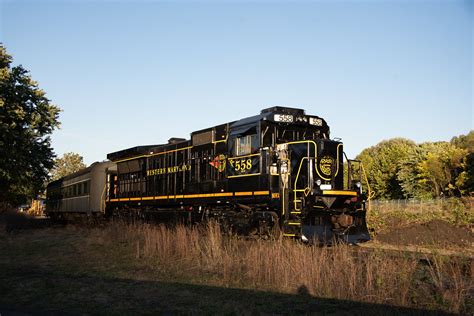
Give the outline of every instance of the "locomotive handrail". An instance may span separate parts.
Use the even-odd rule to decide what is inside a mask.
[[[368,190],[368,194],[367,198],[368,204],[368,210],[370,213],[371,209],[371,200],[375,195],[375,191],[373,191],[371,190],[367,175],[363,164],[364,163],[360,162],[364,176],[365,179],[367,184]]]
[[[104,187],[103,191],[101,195],[100,206],[100,210],[103,214],[105,211],[106,202],[105,199],[105,195],[107,184],[105,184]]]
[[[297,207],[297,192],[306,192],[307,189],[310,189],[307,186],[303,189],[297,189],[297,185],[302,166],[305,159],[307,160],[310,158],[308,157],[302,157],[295,180],[294,184],[295,188],[293,189],[294,195],[294,208],[296,211],[300,211],[302,209]]]

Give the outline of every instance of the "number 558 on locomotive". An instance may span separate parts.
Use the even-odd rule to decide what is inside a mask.
[[[94,209],[86,206],[77,212],[99,213],[112,216],[125,216],[157,217],[161,214],[184,214],[193,221],[214,218],[227,228],[237,233],[248,234],[281,234],[306,240],[313,239],[326,243],[338,240],[350,243],[364,242],[370,239],[366,224],[366,196],[361,185],[361,166],[359,162],[346,159],[342,142],[330,138],[330,128],[322,117],[307,115],[304,110],[285,107],[273,107],[264,110],[258,115],[193,132],[189,140],[172,137],[167,144],[159,145],[139,146],[111,153],[106,156],[111,161],[104,164],[105,188],[93,193],[101,197],[101,206]],[[62,197],[55,197],[56,208],[47,210],[50,215],[65,214],[68,210],[57,206]]]

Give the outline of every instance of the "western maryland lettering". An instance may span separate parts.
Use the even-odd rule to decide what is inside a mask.
[[[152,176],[164,174],[169,174],[181,172],[186,171],[190,171],[191,169],[191,165],[187,164],[187,165],[174,166],[147,170],[147,176]]]

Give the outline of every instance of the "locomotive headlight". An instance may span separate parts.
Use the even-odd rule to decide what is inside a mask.
[[[322,119],[318,118],[316,118],[310,117],[309,119],[309,123],[312,125],[318,126],[322,126],[323,124]]]
[[[308,120],[308,118],[304,116],[300,116],[296,117],[296,122],[305,122],[305,124]]]
[[[317,180],[316,181],[316,185],[319,186],[321,185],[321,180],[319,179]]]
[[[357,188],[361,188],[361,182],[358,182],[355,184]]]
[[[294,119],[293,115],[279,114],[275,114],[274,117],[274,121],[277,122],[281,122],[292,123]]]

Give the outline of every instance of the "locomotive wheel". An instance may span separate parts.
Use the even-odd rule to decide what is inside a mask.
[[[272,238],[275,239],[279,239],[281,236],[281,232],[278,215],[274,212],[272,212],[273,225],[271,233],[272,233]]]
[[[260,238],[267,239],[278,239],[281,234],[279,223],[278,216],[275,212],[259,212],[254,215],[260,217],[255,221],[258,226],[258,234]]]

